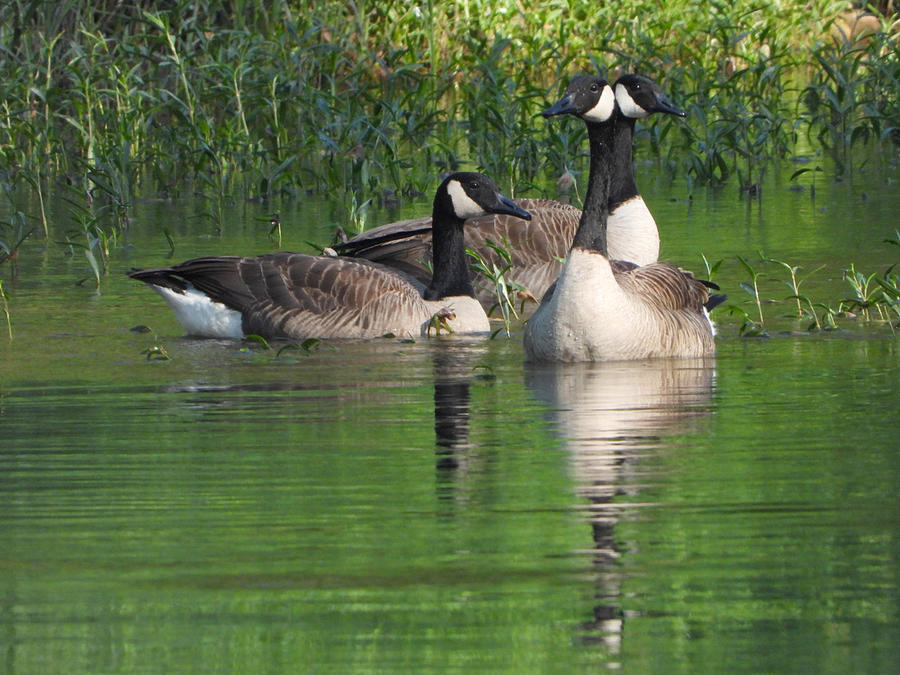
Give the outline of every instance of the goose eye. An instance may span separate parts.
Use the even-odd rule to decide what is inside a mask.
[[[599,85],[595,83],[590,86],[590,90],[593,92],[597,92],[599,89]]]
[[[473,180],[474,181],[470,181],[469,185],[470,189],[471,189],[475,190],[479,188],[479,184],[478,182]]]

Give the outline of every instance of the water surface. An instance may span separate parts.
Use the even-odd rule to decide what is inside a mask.
[[[900,666],[898,431],[898,342],[888,326],[852,324],[837,332],[808,334],[775,317],[771,339],[740,339],[735,317],[720,316],[719,354],[714,360],[542,367],[524,365],[519,330],[511,338],[320,344],[313,352],[265,350],[253,344],[185,338],[158,296],[123,276],[128,266],[164,263],[167,246],[160,232],[174,213],[188,220],[191,205],[146,206],[98,292],[77,284],[87,265],[33,240],[24,251],[10,303],[15,340],[0,339],[0,670],[11,673],[202,672],[592,672],[600,668],[659,673],[896,672]],[[664,227],[664,253],[694,266],[702,250],[711,259],[756,251],[827,269],[810,287],[831,295],[841,288],[840,268],[855,260],[876,271],[897,258],[881,241],[894,229],[897,198],[888,185],[856,200],[854,181],[816,195],[783,191],[748,206],[731,194],[703,192],[686,201],[683,187],[651,184],[645,192]],[[197,223],[179,232],[176,256],[270,250],[260,206],[246,205],[218,237]],[[729,263],[718,280],[739,299],[740,269]],[[329,229],[298,206],[311,235]],[[163,346],[171,359],[149,360],[143,350]]]

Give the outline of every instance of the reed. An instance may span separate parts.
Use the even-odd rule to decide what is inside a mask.
[[[14,185],[3,181],[2,188],[5,199],[9,202],[11,214],[8,220],[0,221],[0,263],[9,262],[12,280],[16,279],[18,270],[17,265],[21,246],[32,234],[34,230],[28,223],[28,219],[25,213],[17,208],[13,195],[15,190]]]

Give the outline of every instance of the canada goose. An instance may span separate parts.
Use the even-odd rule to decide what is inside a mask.
[[[463,230],[466,219],[488,213],[504,213],[527,219],[531,215],[499,192],[494,182],[483,174],[460,172],[447,177],[437,190],[433,205],[434,275],[427,287],[404,274],[369,261],[284,252],[253,257],[209,257],[190,260],[171,267],[128,272],[131,277],[147,283],[166,300],[189,335],[236,339],[252,333],[268,338],[369,338],[389,334],[412,337],[426,334],[435,315],[444,320],[452,331],[462,333],[485,332],[491,330],[482,306],[475,300],[463,243]]]
[[[532,361],[569,362],[626,360],[660,357],[693,357],[711,355],[715,349],[713,328],[706,310],[721,301],[720,295],[711,299],[706,285],[673,265],[658,262],[643,266],[609,260],[607,241],[608,193],[610,189],[615,137],[614,110],[618,102],[613,90],[604,79],[592,75],[573,79],[561,101],[542,113],[547,117],[564,114],[579,116],[586,124],[591,148],[590,178],[581,219],[558,281],[546,294],[525,327],[524,344],[527,358]]]
[[[610,189],[607,237],[611,257],[644,265],[657,260],[659,253],[659,236],[656,223],[638,191],[633,172],[632,144],[635,120],[659,112],[681,116],[685,114],[665,97],[656,83],[641,75],[629,74],[617,79],[615,93],[622,103],[616,110],[616,139]],[[503,262],[487,244],[488,240],[505,245],[511,256],[512,269],[507,276],[540,298],[557,277],[579,222],[581,211],[573,206],[549,199],[523,199],[516,202],[533,215],[530,223],[503,215],[489,215],[473,220],[465,234],[466,247],[476,251],[488,262],[502,266]],[[368,259],[401,269],[427,284],[430,277],[427,262],[431,255],[430,218],[424,217],[390,223],[368,231],[334,247],[340,254]],[[497,301],[491,288],[476,288],[477,298],[488,308]]]

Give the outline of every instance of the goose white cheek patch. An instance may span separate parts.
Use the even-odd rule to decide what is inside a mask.
[[[631,96],[625,86],[620,84],[616,88],[615,98],[623,115],[630,118],[639,119],[649,116],[649,112],[639,105]]]
[[[447,191],[450,196],[454,211],[459,218],[466,219],[479,216],[484,214],[484,209],[475,202],[467,193],[459,181],[453,180],[448,183],[446,187]]]
[[[613,114],[615,102],[615,97],[610,87],[605,86],[599,100],[595,106],[586,112],[583,116],[586,119],[595,122],[606,122]]]

